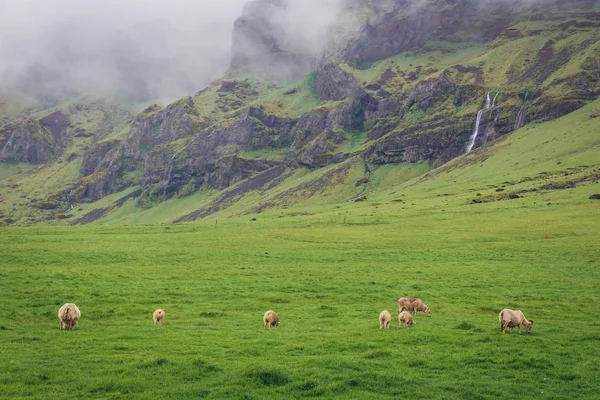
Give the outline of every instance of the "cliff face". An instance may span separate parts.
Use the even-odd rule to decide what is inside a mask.
[[[42,126],[39,121],[31,119],[26,119],[11,130],[10,135],[0,154],[0,162],[19,163],[42,164],[52,159],[57,149],[57,145],[60,141],[60,137],[54,136],[50,130]]]
[[[313,70],[316,65],[316,55],[306,54],[287,48],[286,43],[286,34],[281,21],[277,20],[276,15],[285,12],[287,4],[286,0],[256,0],[248,3],[243,9],[242,14],[235,22],[232,37],[232,49],[231,70],[243,71],[281,81],[299,79]]]
[[[598,55],[592,49],[598,47],[596,15],[584,5],[571,16],[593,16],[587,24],[571,25],[561,10],[548,7],[539,15],[539,7],[533,6],[526,18],[540,21],[555,18],[578,32],[582,39],[576,47],[551,39],[533,56],[523,59],[516,58],[504,73],[493,75],[497,66],[481,61],[480,65],[436,64],[434,55],[406,68],[389,61],[387,69],[372,67],[366,70],[364,65],[407,51],[436,51],[422,47],[441,39],[465,37],[469,45],[478,45],[492,38],[482,54],[490,53],[516,40],[563,34],[560,22],[550,23],[545,31],[519,25],[519,17],[500,5],[492,9],[464,0],[447,0],[427,3],[400,0],[370,3],[374,11],[365,24],[339,51],[338,58],[350,64],[345,66],[330,59],[319,67],[307,84],[322,105],[299,116],[282,118],[279,111],[259,104],[247,106],[243,92],[252,97],[252,91],[236,80],[224,81],[216,91],[220,101],[238,96],[223,109],[229,112],[212,121],[200,118],[202,101],[210,92],[205,92],[162,109],[152,108],[139,115],[133,124],[126,141],[120,144],[101,143],[86,152],[83,173],[87,175],[83,189],[76,190],[79,198],[97,199],[109,192],[140,183],[157,199],[188,193],[203,185],[220,190],[275,166],[318,168],[347,159],[351,154],[360,154],[370,164],[427,162],[440,164],[464,153],[475,129],[476,116],[491,88],[495,86],[496,103],[482,114],[474,147],[478,147],[531,121],[555,118],[579,107],[598,95]],[[282,29],[272,17],[287,6],[284,0],[260,0],[248,3],[234,28],[232,67],[274,79],[302,76],[313,67],[307,55],[289,53],[283,49]],[[580,73],[566,79],[555,76],[577,54],[585,57]],[[286,152],[285,158],[255,160],[244,154],[266,150]],[[367,139],[359,149],[347,151],[357,132],[365,132]],[[461,51],[450,47],[453,41],[439,47],[443,54]],[[294,97],[295,88],[284,95]],[[356,78],[361,75],[369,78],[362,82]],[[556,96],[557,87],[564,91]]]
[[[461,0],[420,1],[402,0],[348,1],[342,13],[364,23],[318,57],[286,48],[286,32],[275,17],[287,8],[285,0],[259,0],[249,3],[235,24],[230,75],[194,95],[164,107],[152,106],[137,115],[125,135],[93,135],[83,152],[79,181],[64,191],[64,197],[74,202],[93,201],[131,186],[143,187],[137,205],[147,208],[164,199],[192,194],[201,188],[223,190],[244,181],[239,187],[255,188],[258,183],[275,187],[285,175],[298,168],[317,169],[358,156],[369,169],[388,163],[428,163],[435,167],[465,153],[472,141],[474,150],[530,122],[556,118],[577,109],[600,95],[600,11],[590,2],[529,2],[527,8],[510,0],[493,4]],[[58,114],[1,127],[0,132],[6,137],[1,155],[6,162],[47,162],[60,151],[74,126]]]

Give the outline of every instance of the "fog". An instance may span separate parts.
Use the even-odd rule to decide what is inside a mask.
[[[6,94],[20,94],[38,98],[59,99],[73,95],[98,93],[119,94],[131,100],[162,99],[166,101],[194,92],[220,76],[227,70],[229,64],[233,24],[247,0],[175,0],[167,1],[145,0],[0,0],[0,91]]]
[[[247,31],[255,36],[244,38],[246,31],[237,37],[237,51],[242,53],[242,63],[249,59],[260,60],[269,56],[269,46],[276,46],[288,52],[316,58],[326,50],[334,32],[343,33],[358,27],[357,21],[343,20],[341,8],[362,2],[358,0],[263,0],[249,4],[246,0],[0,0],[0,96],[23,95],[38,99],[59,100],[82,94],[116,94],[134,102],[150,100],[165,102],[196,92],[224,74],[230,65],[234,22],[243,10],[270,14],[266,28]],[[481,0],[479,6],[494,4],[514,8],[534,4],[555,3],[559,0]],[[372,4],[383,9],[391,5],[410,4],[412,9],[423,1],[377,0]],[[256,37],[277,36],[277,43],[262,43],[262,47],[256,45]],[[299,58],[288,58],[288,68]],[[297,69],[301,74],[313,64]],[[594,0],[581,0],[590,4]]]
[[[38,99],[59,100],[81,94],[114,93],[134,101],[157,100],[165,102],[194,93],[225,73],[230,63],[234,22],[241,14],[247,0],[0,0],[0,96],[19,94]],[[279,3],[270,17],[282,30],[282,36],[278,38],[287,51],[315,55],[322,51],[327,42],[324,38],[346,0],[265,0],[260,3],[253,2],[264,13],[266,3]]]

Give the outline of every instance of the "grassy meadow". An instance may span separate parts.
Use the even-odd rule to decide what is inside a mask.
[[[438,196],[410,210],[395,202],[384,207],[355,203],[325,214],[286,216],[264,214],[254,222],[245,218],[176,225],[2,228],[0,239],[0,290],[3,308],[0,318],[0,398],[298,398],[310,396],[332,398],[492,398],[517,394],[521,398],[594,398],[599,391],[600,293],[598,210],[592,200],[566,200],[564,191],[546,194],[561,207],[534,204],[526,199],[468,206],[447,204]],[[499,334],[498,312],[504,307],[522,310],[535,323],[531,335]],[[397,298],[417,295],[432,309],[432,317],[417,313],[415,327],[397,327]],[[83,313],[79,324],[72,332],[58,331],[57,309],[65,302],[75,302]],[[278,329],[262,329],[262,314],[270,308],[278,312],[282,321]],[[390,330],[379,330],[377,317],[384,308],[394,315]],[[166,309],[164,326],[153,327],[151,314],[155,308]],[[569,199],[587,199],[590,187],[574,188]]]
[[[598,183],[600,148],[596,116],[599,105],[597,101],[561,119],[527,127],[430,172],[426,166],[384,166],[374,171],[367,188],[368,201],[351,203],[342,200],[357,190],[352,174],[344,184],[350,192],[327,188],[338,201],[321,202],[311,198],[290,208],[248,215],[220,213],[192,224],[143,224],[144,218],[160,223],[192,206],[193,196],[153,208],[135,219],[99,221],[107,225],[73,226],[0,227],[0,398],[307,398],[493,398],[504,397],[568,399],[597,397],[600,386],[600,312],[597,306],[600,299],[600,201],[588,199],[600,190]],[[520,309],[535,322],[531,334],[499,334],[498,312],[503,308]],[[402,296],[420,297],[432,310],[431,318],[419,312],[414,328],[397,326],[397,299]],[[57,310],[64,302],[75,302],[83,312],[79,325],[71,332],[59,331]],[[270,308],[279,313],[282,322],[277,329],[263,329],[261,316]],[[385,308],[393,315],[392,329],[380,331],[377,318]],[[164,326],[153,327],[151,312],[159,307],[167,310]]]

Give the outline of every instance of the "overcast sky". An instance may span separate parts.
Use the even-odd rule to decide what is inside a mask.
[[[247,0],[0,0],[0,90],[11,91],[19,90],[34,94],[50,95],[65,92],[89,92],[103,90],[112,93],[116,88],[134,98],[163,98],[167,100],[193,93],[224,73],[229,64],[233,23]]]
[[[222,75],[229,67],[233,25],[247,0],[0,0],[0,94],[21,92],[36,97],[62,98],[75,94],[89,94],[104,91],[109,94],[119,92],[135,100],[158,100],[164,102],[194,93]],[[287,0],[289,4],[286,10],[273,16],[282,27],[283,37],[280,42],[289,50],[318,55],[327,43],[326,36],[331,24],[348,24],[338,18],[341,6],[355,0]],[[481,0],[495,2],[506,2],[512,6],[530,1],[540,2],[556,0]]]

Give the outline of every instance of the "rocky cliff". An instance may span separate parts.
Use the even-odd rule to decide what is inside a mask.
[[[553,119],[577,109],[600,95],[600,10],[591,2],[531,2],[526,6],[509,1],[489,3],[464,0],[415,1],[405,0],[349,1],[340,13],[364,23],[346,31],[345,41],[338,38],[321,56],[287,50],[283,31],[275,16],[286,7],[286,0],[256,0],[247,5],[233,30],[233,53],[229,75],[193,96],[163,107],[151,106],[136,116],[125,135],[94,137],[83,153],[79,181],[62,193],[71,202],[93,201],[135,185],[143,188],[137,204],[145,208],[171,197],[186,196],[202,189],[223,190],[257,176],[263,186],[267,176],[274,180],[268,187],[276,186],[285,172],[301,168],[317,169],[355,157],[361,158],[367,169],[390,163],[428,163],[434,167],[467,152],[471,140],[475,149],[530,122]],[[3,127],[6,138],[1,156],[8,162],[47,162],[64,147],[63,138],[69,129],[69,119],[56,114]],[[487,105],[488,94],[495,101]]]
[[[210,90],[161,110],[153,107],[140,114],[133,124],[127,140],[108,151],[112,144],[101,143],[86,153],[83,173],[89,175],[85,184],[88,189],[78,191],[80,198],[98,199],[109,192],[140,183],[158,199],[184,193],[204,185],[220,190],[276,165],[317,168],[345,160],[351,153],[339,149],[358,131],[366,131],[367,139],[357,152],[372,164],[419,162],[442,163],[464,153],[474,128],[475,117],[491,87],[496,89],[497,103],[484,112],[480,125],[482,134],[476,138],[474,148],[509,132],[529,121],[555,118],[579,107],[598,95],[598,55],[592,50],[598,43],[596,15],[585,5],[570,13],[572,17],[585,15],[591,19],[586,23],[571,24],[562,10],[547,7],[540,15],[533,6],[526,18],[541,21],[560,15],[560,19],[541,30],[523,25],[519,16],[497,6],[486,10],[472,2],[459,0],[422,3],[407,1],[388,2],[387,7],[374,1],[376,12],[338,54],[343,64],[327,61],[318,68],[309,84],[322,105],[297,117],[287,118],[257,102],[250,106],[241,102],[215,122],[200,118],[202,103],[209,98]],[[275,79],[274,70],[290,72],[290,65],[300,68],[291,75],[302,75],[310,69],[310,62],[304,63],[303,55],[285,53],[278,42],[279,29],[272,18],[278,8],[286,7],[284,0],[260,0],[249,3],[235,25],[232,70],[243,69]],[[504,73],[496,74],[493,63],[484,60],[472,65],[451,64],[440,68],[433,55],[423,63],[402,68],[393,63],[378,76],[376,67],[365,70],[364,64],[387,58],[412,49],[421,52],[440,50],[423,48],[426,44],[464,34],[469,45],[480,45],[493,38],[482,52],[486,55],[516,39],[561,36],[567,27],[582,39],[576,48],[551,38],[534,54],[523,60],[516,59]],[[558,78],[555,74],[577,55],[583,57],[581,72],[568,78]],[[246,157],[245,152],[282,149],[287,152],[285,158],[260,161]],[[223,81],[216,93],[234,95],[243,85],[237,80]],[[450,44],[437,44],[442,52],[455,53],[461,49],[444,48]],[[370,82],[357,80],[364,70],[371,72]],[[473,38],[474,25],[483,26]],[[138,181],[128,179],[137,170]],[[556,96],[559,86],[562,93]]]

